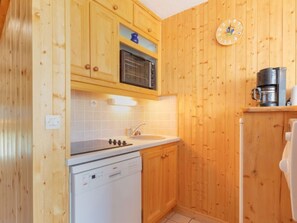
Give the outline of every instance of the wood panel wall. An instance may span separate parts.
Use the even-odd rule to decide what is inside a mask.
[[[32,44],[31,21],[31,0],[12,0],[9,9],[3,32],[0,41],[0,138],[0,223],[12,223],[22,223],[32,222],[32,123]]]
[[[70,44],[69,35],[70,31],[69,24],[70,1],[66,0],[32,0],[33,28],[33,36],[32,40],[33,46],[33,147],[33,223],[57,223],[69,221],[69,211],[68,168],[66,164],[66,158],[69,157],[69,147],[70,103]],[[45,117],[52,114],[61,116],[61,129],[49,130],[45,129]]]
[[[0,139],[0,223],[12,223],[44,223],[65,222],[69,221],[68,169],[66,165],[66,159],[69,155],[69,130],[70,118],[69,111],[70,95],[69,12],[69,1],[63,0],[12,0],[0,42],[0,128],[1,132]],[[45,125],[45,117],[52,114],[61,116],[61,128],[56,130],[46,130]]]
[[[162,94],[177,94],[179,101],[179,136],[183,139],[179,154],[179,206],[232,223],[238,223],[239,157],[239,121],[242,107],[255,105],[250,96],[250,90],[256,86],[256,72],[267,67],[287,66],[287,85],[288,91],[296,82],[296,9],[297,5],[295,0],[209,0],[208,2],[164,20],[162,24]],[[219,23],[228,18],[236,18],[244,24],[244,34],[240,41],[231,46],[221,46],[216,42],[215,33]]]

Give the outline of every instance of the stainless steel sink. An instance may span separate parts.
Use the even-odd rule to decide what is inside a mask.
[[[145,140],[160,140],[165,139],[165,137],[157,135],[137,135],[139,136],[135,136],[131,137],[132,139]]]

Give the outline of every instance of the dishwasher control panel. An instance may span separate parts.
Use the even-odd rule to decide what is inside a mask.
[[[122,161],[108,165],[100,167],[72,175],[72,193],[77,194],[83,193],[85,191],[93,189],[101,186],[130,175],[135,173],[141,171],[142,166],[141,161],[141,157],[134,158]]]

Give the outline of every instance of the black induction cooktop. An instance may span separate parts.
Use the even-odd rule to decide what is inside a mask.
[[[99,140],[94,140],[75,142],[71,143],[71,154],[72,156],[77,155],[89,153],[99,151],[117,148],[127,146],[133,145],[130,143],[125,142],[127,141],[121,140],[111,139],[107,140],[97,139]]]

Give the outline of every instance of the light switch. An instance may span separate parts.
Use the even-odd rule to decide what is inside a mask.
[[[46,129],[60,129],[61,125],[61,116],[59,115],[46,115]]]

